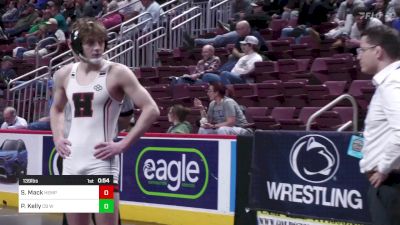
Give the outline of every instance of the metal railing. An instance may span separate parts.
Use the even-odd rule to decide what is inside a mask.
[[[357,132],[358,130],[358,107],[356,101],[354,97],[348,94],[343,94],[332,101],[310,116],[311,117],[307,120],[306,127],[306,131],[310,131],[312,122],[319,116],[332,108],[340,102],[344,100],[348,100],[351,102],[353,110],[353,119],[352,121],[348,121],[338,129],[338,131],[342,131],[346,129],[352,124],[353,126],[353,132]]]
[[[178,15],[179,15],[188,9],[190,5],[188,1],[186,1],[173,7],[167,10],[165,10],[160,14],[160,18],[159,22],[158,27],[165,27],[166,29],[166,33],[169,33],[169,25],[172,18]],[[159,48],[166,49],[168,49],[168,38],[165,38],[163,43],[159,43]]]
[[[207,32],[207,25],[206,27],[207,21],[207,14],[208,14],[207,10],[208,2],[211,0],[198,1],[198,0],[195,2],[192,1],[192,2],[191,6],[194,7],[196,6],[201,8],[203,17],[202,18],[200,22],[204,24],[205,25],[203,30],[200,31],[201,34]]]
[[[202,13],[200,7],[194,7],[190,9],[175,17],[170,21],[169,26],[169,49],[173,49],[183,45],[183,41],[182,37],[184,32],[186,32],[190,35],[196,35],[200,34],[202,24],[201,21]],[[201,27],[197,27],[198,24]]]
[[[58,52],[60,47],[60,43],[58,41],[55,37],[48,37],[41,40],[37,43],[34,52],[35,50],[35,69],[39,68],[40,58],[50,57],[50,56],[54,55]],[[56,42],[57,44],[57,46],[55,50],[50,52],[45,55],[41,56],[39,54],[39,50],[40,50],[47,46],[42,46],[44,42],[45,43],[49,41],[53,41],[55,45]]]
[[[161,5],[160,4],[160,8],[164,11],[168,10],[168,9],[172,4],[177,2],[177,0],[172,0],[167,2],[166,2]]]
[[[123,64],[130,68],[133,68],[133,62],[134,42],[131,40],[127,40],[123,42],[106,51],[104,54],[107,59],[111,61]]]
[[[57,69],[58,69],[62,66],[66,65],[70,63],[73,63],[75,58],[74,58],[71,50],[69,50],[56,56],[51,59],[49,63],[48,71],[51,76]],[[57,64],[54,64],[58,61],[61,61]]]
[[[122,42],[125,40],[133,40],[139,36],[140,36],[140,33],[142,30],[147,24],[152,22],[151,14],[147,12],[146,12],[134,17],[127,21],[123,22],[120,26],[119,37],[119,41]],[[149,18],[144,20],[140,21],[144,16],[149,16]]]
[[[141,1],[139,0],[135,0],[137,1],[132,1],[132,2],[127,4],[127,5],[120,7],[105,14],[101,16],[103,18],[117,12],[119,12],[119,11],[129,7],[132,5],[137,3]]]
[[[211,32],[213,29],[217,28],[217,22],[220,21],[226,23],[228,22],[231,17],[231,13],[232,1],[230,0],[226,0],[222,1],[218,0],[211,0],[207,3],[206,20],[206,24],[207,32]]]
[[[159,43],[163,43],[166,38],[166,28],[162,27],[160,27],[156,29],[139,37],[135,42],[135,52],[134,67],[137,68],[140,66],[156,66],[157,62],[156,61],[155,53],[156,53],[158,49]]]
[[[40,117],[47,116],[47,112],[46,109],[48,108],[47,101],[48,95],[47,90],[48,92],[47,84],[50,74],[47,72],[39,76],[35,76],[35,77],[26,81],[22,80],[39,73],[41,71],[49,71],[49,68],[47,66],[43,66],[19,77],[11,80],[9,82],[7,85],[7,105],[12,106],[17,109],[17,114],[23,117],[29,122],[39,119]]]

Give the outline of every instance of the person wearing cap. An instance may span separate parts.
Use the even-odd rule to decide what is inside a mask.
[[[230,84],[245,83],[251,80],[247,80],[241,76],[247,74],[253,71],[255,66],[255,62],[259,62],[262,61],[262,56],[257,53],[258,47],[259,42],[257,38],[253,36],[247,36],[244,40],[240,42],[241,48],[245,55],[238,60],[231,72],[225,71],[220,74],[221,82],[225,85]]]
[[[48,32],[45,38],[52,37],[56,38],[57,40],[57,44],[56,42],[55,44],[53,40],[50,40],[41,44],[41,49],[39,49],[38,54],[41,56],[48,54],[48,50],[53,48],[57,46],[58,44],[66,41],[66,38],[64,32],[60,29],[58,28],[58,24],[56,19],[54,18],[50,18],[46,23]],[[23,55],[24,59],[26,57],[32,57],[36,55],[36,51],[34,50],[24,51]]]
[[[52,1],[48,1],[47,4],[51,17],[53,17],[57,20],[58,28],[62,30],[63,32],[67,32],[68,30],[68,26],[65,18],[61,12],[60,13],[60,8],[61,6]]]
[[[12,28],[5,28],[4,33],[9,37],[17,36],[18,35],[25,31],[28,31],[30,27],[39,15],[38,14],[35,9],[34,5],[30,3],[28,3],[25,10],[21,13],[20,17],[16,23]]]

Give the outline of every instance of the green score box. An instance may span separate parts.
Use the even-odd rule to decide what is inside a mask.
[[[114,200],[112,199],[99,199],[99,213],[114,213]]]

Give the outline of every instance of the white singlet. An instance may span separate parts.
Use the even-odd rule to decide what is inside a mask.
[[[121,107],[121,103],[111,97],[107,89],[106,80],[110,65],[108,61],[104,61],[106,62],[99,74],[89,85],[79,85],[76,78],[79,63],[75,63],[72,68],[66,91],[68,102],[71,107],[71,127],[67,138],[71,143],[71,155],[63,160],[63,175],[113,175],[113,179],[114,183],[118,183],[120,164],[119,155],[107,160],[102,160],[94,158],[94,146],[102,142],[112,141],[116,134],[116,130],[117,122]]]

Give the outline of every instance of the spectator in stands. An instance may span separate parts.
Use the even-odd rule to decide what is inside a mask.
[[[42,17],[38,17],[27,33],[26,33],[19,37],[15,38],[14,42],[17,44],[26,43],[28,44],[28,48],[34,48],[36,43],[47,33],[47,28],[46,23],[51,17],[49,10],[43,10]]]
[[[13,61],[13,58],[9,56],[3,56],[2,61],[1,59],[0,76],[1,81],[6,82],[7,82],[12,79],[16,78],[17,75],[15,70],[13,69],[14,65],[12,59]]]
[[[241,17],[244,17],[244,15],[250,13],[251,11],[251,1],[249,0],[234,0],[232,6],[232,16],[231,20],[234,22],[242,20],[241,19]]]
[[[65,18],[61,12],[60,11],[61,5],[57,4],[56,3],[52,1],[48,1],[47,3],[48,7],[51,17],[53,17],[57,20],[58,28],[62,30],[63,32],[67,32],[68,30],[68,26]]]
[[[122,23],[124,19],[122,15],[118,12],[114,12],[99,19],[107,29],[118,25]],[[108,4],[106,12],[107,13],[114,11],[118,8],[118,6],[117,2],[113,1]]]
[[[242,76],[248,74],[253,71],[255,66],[255,62],[259,62],[262,61],[262,56],[257,53],[258,47],[259,42],[257,38],[253,36],[247,36],[244,41],[240,41],[241,48],[245,55],[238,60],[231,72],[225,71],[221,72],[221,82],[225,85],[230,84],[245,83],[253,80],[249,80],[249,79]]]
[[[312,38],[318,42],[320,42],[320,35],[311,27],[315,25],[319,25],[324,22],[328,22],[328,15],[334,10],[333,2],[329,0],[318,1],[316,0],[305,0],[300,6],[298,21],[298,26],[294,28],[292,27],[287,27],[281,30],[281,37],[294,37],[296,42],[299,43],[302,36],[310,35]]]
[[[199,99],[194,99],[194,106],[201,109],[201,114],[202,118],[200,121],[201,126],[198,132],[200,134],[210,134],[233,135],[238,135],[249,134],[249,129],[242,128],[248,123],[239,105],[231,98],[225,96],[226,92],[226,87],[219,83],[211,83],[207,92],[209,98],[211,101],[206,114],[205,108]]]
[[[383,24],[387,23],[390,24],[393,20],[395,17],[394,6],[394,2],[389,0],[375,0],[375,2],[373,5],[372,12],[371,16],[376,18],[380,20]]]
[[[41,57],[49,53],[49,50],[55,48],[58,44],[63,43],[67,40],[66,39],[64,32],[60,29],[58,28],[58,24],[56,19],[55,18],[51,18],[46,22],[47,26],[47,29],[48,33],[46,34],[46,38],[48,37],[52,37],[56,38],[57,42],[55,43],[51,40],[46,43],[42,43],[41,49],[39,49],[38,53]],[[31,50],[23,52],[23,57],[32,57],[36,55],[36,54],[35,50]]]
[[[184,36],[185,39],[184,44],[186,43],[186,46],[190,46],[193,40],[196,45],[200,45],[211,44],[215,47],[225,47],[225,45],[235,43],[235,47],[233,49],[228,61],[220,69],[220,71],[231,71],[240,57],[244,55],[242,52],[240,45],[240,41],[244,40],[246,36],[254,36],[259,40],[260,51],[267,51],[268,49],[263,38],[258,31],[252,31],[250,25],[247,21],[241,21],[236,24],[236,31],[227,33],[223,35],[216,36],[215,38],[209,39],[196,39],[192,40],[190,37]]]
[[[144,8],[141,2],[142,1],[130,0],[125,0],[118,2],[118,8],[120,8],[125,7],[119,11],[123,16],[125,21],[130,19],[138,15],[139,15],[140,12],[144,10]]]
[[[12,17],[4,18],[2,18],[2,22],[4,23],[13,22],[19,21],[18,20],[23,12],[24,12],[27,6],[28,1],[26,0],[18,0],[20,1],[15,1],[17,2],[16,6],[17,10],[16,11],[13,15]]]
[[[283,8],[283,12],[281,18],[285,20],[296,19],[298,18],[299,14],[299,10],[301,1],[299,0],[289,0],[287,4]]]
[[[251,3],[251,9],[252,9],[250,13],[247,13],[242,16],[244,17],[239,19],[243,20],[248,21],[252,29],[258,31],[263,29],[268,28],[268,24],[270,20],[270,17],[269,17],[267,12],[265,10],[264,12],[265,4],[263,0],[257,0]]]
[[[394,9],[396,16],[394,20],[392,22],[391,27],[395,29],[400,32],[400,4],[399,6],[395,5],[394,8]]]
[[[168,116],[168,120],[173,124],[168,128],[167,133],[191,133],[192,131],[192,126],[187,120],[186,122],[186,118],[190,111],[190,109],[189,109],[178,104],[179,105],[174,105],[169,109]]]
[[[355,8],[362,7],[364,7],[365,6],[363,1],[361,0],[346,0],[342,2],[339,7],[337,13],[335,20],[335,22],[337,22],[340,24],[344,24],[344,23],[346,20],[347,15],[352,15],[353,12]]]
[[[399,100],[400,92],[400,38],[398,32],[386,26],[375,26],[364,31],[362,35],[357,57],[360,63],[362,73],[373,75],[372,82],[376,89],[372,98],[365,121],[365,129],[363,133],[365,138],[362,150],[363,156],[360,162],[360,169],[368,178],[370,185],[367,195],[372,224],[399,224],[400,218],[400,175],[399,171],[400,167],[400,104]]]
[[[21,14],[20,20],[19,18],[17,22],[12,28],[6,28],[3,32],[9,37],[13,37],[18,35],[25,31],[28,31],[30,27],[38,16],[38,14],[35,10],[35,6],[33,4],[29,3],[26,8]]]
[[[61,12],[64,17],[66,21],[67,26],[68,26],[74,22],[76,18],[75,11],[75,1],[73,0],[65,0],[63,4],[63,10]]]
[[[249,22],[245,20],[236,23],[236,30],[220,35],[218,35],[213,38],[198,38],[194,39],[190,37],[187,33],[184,33],[184,39],[183,43],[186,48],[192,48],[196,46],[203,46],[207,44],[213,45],[215,48],[221,47],[225,47],[229,44],[236,44],[236,48],[241,46],[237,43],[243,40],[246,36],[251,35],[256,36],[259,40],[261,44],[260,49],[262,51],[266,51],[268,50],[266,46],[263,38],[258,31],[252,29]]]
[[[49,0],[36,0],[38,1],[34,1],[36,2],[35,5],[36,8],[42,10],[46,8],[48,6],[46,5]]]
[[[248,22],[246,21],[240,21],[237,25],[237,33],[239,34],[239,38],[237,40],[229,58],[227,62],[221,66],[220,71],[219,69],[220,72],[227,71],[232,71],[233,68],[236,64],[239,59],[240,58],[245,55],[242,50],[240,42],[244,40],[246,36],[253,36],[257,38],[258,40],[259,50],[262,52],[268,51],[268,49],[265,43],[265,41],[258,31],[252,31]]]
[[[17,116],[16,109],[12,107],[6,107],[3,112],[4,121],[2,125],[1,124],[1,129],[26,129],[27,127],[27,122],[24,118]]]
[[[6,13],[4,13],[1,17],[3,22],[8,21],[15,21],[18,16],[17,1],[10,1],[8,5]]]
[[[148,19],[151,19],[143,28],[144,31],[148,31],[159,22],[160,19],[160,15],[163,11],[160,6],[156,1],[152,0],[140,0],[144,8],[141,12],[142,13],[148,13],[151,15],[145,15],[139,18],[139,23]]]
[[[75,11],[76,15],[76,19],[80,18],[89,17],[96,17],[100,16],[103,10],[103,5],[102,0],[93,0],[89,1],[81,0],[75,0],[76,7]]]
[[[219,69],[221,62],[219,57],[214,55],[215,53],[215,48],[211,45],[205,45],[202,49],[202,55],[203,59],[199,60],[195,70],[192,74],[188,75],[184,75],[178,78],[174,76],[173,84],[182,84],[186,83],[191,84],[201,83],[205,82],[206,83],[215,81],[219,81],[219,78],[215,79],[203,79],[203,76],[208,73],[212,73],[217,71]]]
[[[347,42],[346,44],[347,48],[355,48],[359,47],[361,37],[361,33],[365,30],[372,27],[382,25],[382,23],[379,19],[372,17],[365,16],[368,12],[366,8],[364,7],[359,7],[354,9],[353,15],[355,22],[352,27],[351,29],[350,38]]]

